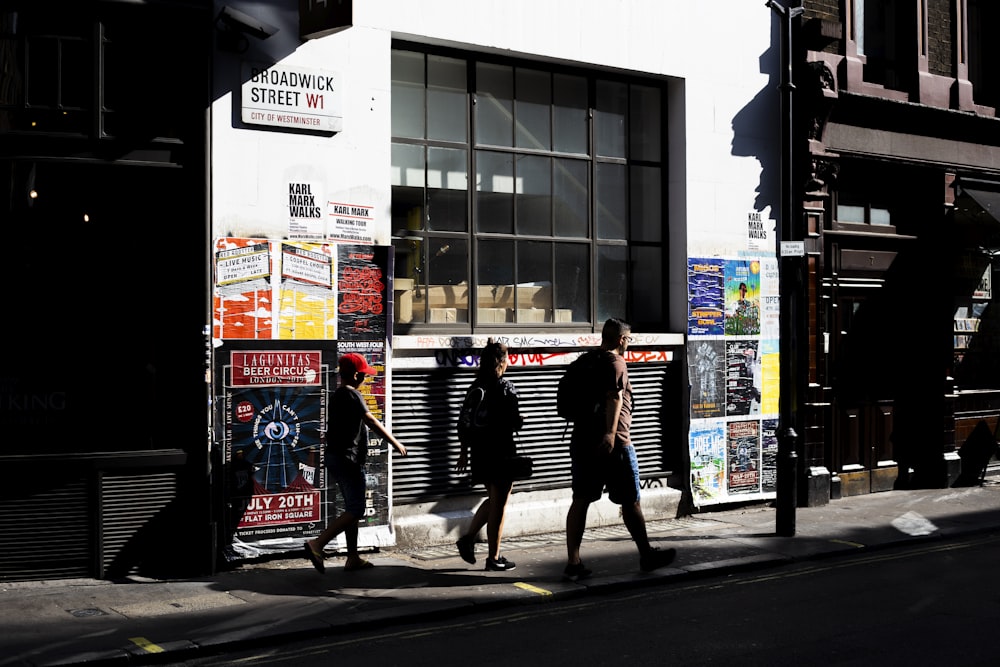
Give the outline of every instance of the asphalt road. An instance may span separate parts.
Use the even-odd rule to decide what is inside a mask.
[[[942,541],[916,544],[704,580],[474,614],[463,618],[371,629],[357,633],[171,663],[179,666],[230,665],[273,667],[309,667],[313,665],[397,665],[404,667],[467,665],[474,667],[529,665],[592,667],[599,665],[768,665],[995,665],[997,649],[991,643],[1000,615],[1000,586],[995,580],[1000,531]]]

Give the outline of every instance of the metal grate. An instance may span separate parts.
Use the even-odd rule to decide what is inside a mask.
[[[472,489],[466,476],[460,477],[453,470],[460,448],[455,427],[455,421],[466,389],[474,378],[472,369],[399,369],[393,373],[392,431],[408,447],[408,456],[393,459],[393,501],[403,503],[422,502],[452,495],[468,494]],[[556,387],[564,369],[554,368],[509,368],[506,375],[518,389],[525,426],[519,434],[520,450],[534,458],[535,471],[533,479],[517,483],[521,491],[568,487],[570,478],[567,423],[555,414]],[[633,416],[632,436],[640,464],[640,473],[645,476],[669,474],[663,436],[665,383],[668,364],[636,364],[628,370],[634,388],[636,412]]]
[[[162,517],[177,497],[177,476],[174,472],[147,475],[125,474],[116,475],[106,474],[101,479],[102,561],[104,572],[112,571],[118,574],[134,571],[153,550],[171,550],[162,543],[166,538]]]
[[[6,497],[0,519],[0,581],[24,581],[91,577],[91,527],[87,512],[88,502],[88,484],[85,476],[67,480],[47,479],[44,474],[39,477],[35,487],[30,489],[18,484],[22,492],[13,497]]]

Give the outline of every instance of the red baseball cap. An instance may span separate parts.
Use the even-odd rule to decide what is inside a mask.
[[[377,374],[377,370],[369,365],[364,356],[357,353],[348,353],[341,356],[339,364],[340,373],[363,373],[367,375],[373,375]]]

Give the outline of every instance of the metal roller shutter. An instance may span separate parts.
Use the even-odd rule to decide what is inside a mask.
[[[453,472],[459,449],[455,421],[466,389],[474,377],[474,369],[438,368],[394,370],[392,380],[392,431],[408,448],[408,456],[393,458],[392,495],[396,503],[425,502],[444,497],[467,494],[472,490],[466,477]],[[518,490],[536,490],[568,487],[570,483],[569,438],[566,422],[555,414],[556,387],[564,367],[511,367],[506,375],[518,388],[526,427],[519,433],[520,449],[534,458],[535,470],[533,479],[517,483]],[[669,474],[664,446],[664,397],[668,364],[634,364],[629,371],[634,390],[636,411],[633,416],[632,437],[636,447],[642,476],[661,476]]]
[[[171,504],[175,502],[178,494],[177,473],[167,472],[156,474],[103,474],[101,486],[102,565],[102,574],[113,572],[118,575],[135,572],[142,563],[143,556],[148,558],[149,552],[164,551],[172,552],[174,548],[168,544],[169,533],[163,526],[163,516]],[[123,560],[127,563],[122,573],[116,566],[116,560]],[[143,530],[152,535],[141,536]],[[156,541],[163,541],[162,545],[156,546]]]
[[[40,475],[34,488],[24,490],[23,494],[4,498],[4,511],[0,517],[0,581],[21,581],[80,578],[92,576],[92,525],[88,514],[90,487],[87,478],[82,474],[74,479],[53,479]]]

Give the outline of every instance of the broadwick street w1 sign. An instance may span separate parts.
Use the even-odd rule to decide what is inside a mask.
[[[280,64],[242,63],[241,118],[244,123],[325,132],[340,132],[343,128],[342,101],[341,97],[342,81],[339,73],[317,69],[293,67]]]

